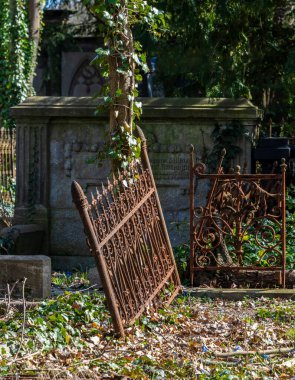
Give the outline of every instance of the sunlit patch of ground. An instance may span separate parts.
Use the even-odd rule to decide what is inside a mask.
[[[32,310],[27,310],[25,314],[11,310],[0,317],[0,372],[2,376],[15,373],[44,375],[49,374],[51,378],[109,378],[159,379],[295,379],[295,301],[262,299],[256,300],[246,299],[236,302],[185,297],[180,297],[167,309],[159,310],[156,314],[144,316],[136,325],[128,329],[126,339],[119,339],[114,336],[109,314],[105,306],[104,296],[98,293],[78,291],[65,293],[52,300],[45,301]]]

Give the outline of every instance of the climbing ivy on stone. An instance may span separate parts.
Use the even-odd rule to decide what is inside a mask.
[[[28,7],[28,0],[0,0],[0,69],[0,120],[1,126],[8,128],[14,127],[14,123],[9,114],[9,108],[18,104],[34,92],[31,84],[31,78],[35,69],[33,61],[34,51],[34,44],[30,39]]]

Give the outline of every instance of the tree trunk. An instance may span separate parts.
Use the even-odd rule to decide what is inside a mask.
[[[123,25],[119,23],[118,38],[109,41],[109,48],[112,53],[109,58],[110,84],[110,97],[117,100],[110,110],[110,132],[114,131],[118,127],[123,126],[126,124],[132,129],[132,102],[130,97],[133,91],[133,69],[131,77],[128,69],[127,73],[122,71],[118,72],[118,68],[122,68],[122,61],[119,55],[119,53],[124,51],[126,57],[131,55],[133,51],[133,38],[132,33],[128,24],[128,11],[127,6],[128,0],[121,0],[121,6],[117,13],[116,18],[124,19],[125,21]],[[129,68],[132,64],[132,59],[130,56],[129,61]],[[122,45],[118,46],[117,42],[119,39]],[[118,97],[117,91],[120,89],[121,93]]]
[[[109,64],[109,80],[110,96],[113,102],[110,108],[110,135],[116,134],[118,135],[123,134],[122,129],[128,132],[132,133],[133,121],[133,104],[134,82],[133,41],[133,36],[129,25],[128,14],[128,0],[121,0],[121,5],[114,19],[114,24],[117,29],[116,35],[112,39],[111,37],[108,44],[110,49]],[[122,154],[128,157],[130,153],[128,144],[126,140],[126,144],[122,146]],[[113,161],[113,168],[115,170],[120,166],[120,162]],[[126,64],[123,66],[122,57],[127,57],[127,65],[128,69],[126,69]],[[117,19],[121,22],[116,23]]]
[[[35,71],[37,63],[38,48],[40,39],[41,17],[41,9],[39,0],[29,0],[28,4],[29,26],[29,35],[30,39],[33,44],[33,48],[31,60],[31,71],[30,76],[28,80],[29,84],[31,90],[29,95],[33,95],[33,82],[35,74]]]

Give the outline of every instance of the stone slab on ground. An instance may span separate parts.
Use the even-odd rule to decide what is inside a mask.
[[[43,240],[45,232],[43,226],[36,224],[24,224],[22,225],[14,225],[11,227],[3,228],[0,233],[0,236],[9,240],[13,241],[14,245],[9,251],[11,254],[22,255],[30,255],[36,252],[42,252]]]
[[[90,268],[95,267],[96,264],[93,256],[68,256],[64,255],[62,256],[54,255],[50,255],[50,256],[52,263],[52,269],[55,271],[71,271],[75,270],[84,271],[88,270]],[[85,239],[81,238],[82,242],[87,247],[85,243]]]
[[[256,270],[250,270],[246,268],[241,271],[228,270],[216,271],[200,271],[196,277],[195,275],[194,286],[196,288],[200,288],[204,289],[208,288],[217,289],[273,289],[280,284],[281,270],[266,270],[262,271]],[[286,288],[291,289],[295,288],[295,270],[286,270]]]
[[[274,298],[295,299],[295,289],[240,289],[242,288],[236,289],[212,288],[185,288],[184,290],[185,294],[195,297],[205,297],[213,299],[219,298],[222,299],[233,300],[231,301],[241,300],[246,297],[255,298],[265,297],[268,298]]]
[[[7,284],[13,285],[17,281],[19,281],[13,292],[12,296],[13,298],[21,296],[22,288],[22,282],[24,278],[27,278],[25,285],[25,293],[26,297],[37,299],[38,298],[46,298],[51,296],[51,261],[49,257],[44,255],[0,255],[0,296],[4,296],[7,291]]]
[[[90,282],[90,284],[93,288],[98,289],[102,289],[102,283],[98,272],[97,267],[93,267],[89,269],[88,274],[88,278]]]

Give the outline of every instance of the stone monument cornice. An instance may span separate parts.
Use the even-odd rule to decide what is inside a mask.
[[[216,99],[208,98],[139,98],[143,105],[143,112],[142,119],[154,119],[167,117],[175,119],[203,119],[230,120],[237,119],[252,120],[261,118],[262,112],[259,108],[255,106],[247,99],[236,99],[220,98]],[[107,113],[94,114],[98,104],[101,98],[94,99],[90,97],[39,97],[35,96],[27,99],[17,106],[11,108],[11,115],[16,119],[25,117],[34,118],[34,117],[43,118],[63,117],[88,118],[108,119]]]

